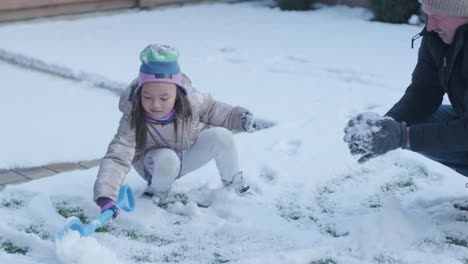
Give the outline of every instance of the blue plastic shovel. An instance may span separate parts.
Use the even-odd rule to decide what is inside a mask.
[[[108,221],[114,214],[114,210],[108,209],[101,214],[98,218],[92,221],[88,225],[84,225],[77,217],[71,221],[57,234],[57,238],[60,239],[63,237],[68,230],[74,230],[79,232],[81,236],[88,236]],[[130,187],[124,184],[121,189],[116,204],[119,208],[127,212],[133,211],[135,207],[134,195]],[[126,199],[128,202],[128,204],[125,203]],[[124,198],[127,196],[127,199]]]

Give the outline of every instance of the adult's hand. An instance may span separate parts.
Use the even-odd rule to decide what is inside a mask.
[[[398,122],[389,117],[383,117],[375,113],[362,113],[350,119],[344,131],[345,132],[344,141],[348,144],[351,154],[360,156],[358,162],[362,163],[373,157],[387,153],[387,152],[401,147],[405,148],[407,144],[407,130],[405,122]]]

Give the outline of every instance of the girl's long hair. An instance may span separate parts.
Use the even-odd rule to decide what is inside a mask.
[[[142,89],[139,89],[139,93],[135,95],[135,101],[132,108],[131,115],[131,128],[135,130],[136,148],[136,152],[144,151],[146,145],[147,137],[147,130],[149,133],[147,126],[145,111],[143,108],[141,101],[141,93]],[[188,99],[181,87],[177,86],[176,98],[174,107],[176,114],[176,119],[173,121],[174,125],[174,131],[177,145],[178,131],[178,120],[182,120],[182,129],[191,123],[192,115],[192,110],[191,105]],[[135,85],[132,89],[131,96],[137,87]]]

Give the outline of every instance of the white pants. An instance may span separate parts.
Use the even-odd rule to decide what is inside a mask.
[[[231,182],[233,178],[240,170],[237,150],[232,132],[222,127],[214,127],[202,131],[195,142],[190,148],[182,153],[182,164],[180,159],[174,150],[167,148],[154,149],[147,153],[144,160],[145,166],[145,170],[152,175],[151,182],[151,186],[156,193],[167,194],[170,190],[174,181],[180,175],[182,176],[201,167],[214,158],[222,180],[226,182]]]

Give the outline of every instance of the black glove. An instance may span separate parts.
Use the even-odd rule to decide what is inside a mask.
[[[373,157],[384,154],[389,151],[399,148],[405,148],[407,143],[407,137],[406,122],[398,122],[389,117],[383,117],[374,113],[363,113],[351,119],[345,129],[344,141],[347,143],[352,155],[362,155],[357,162],[362,163]]]

